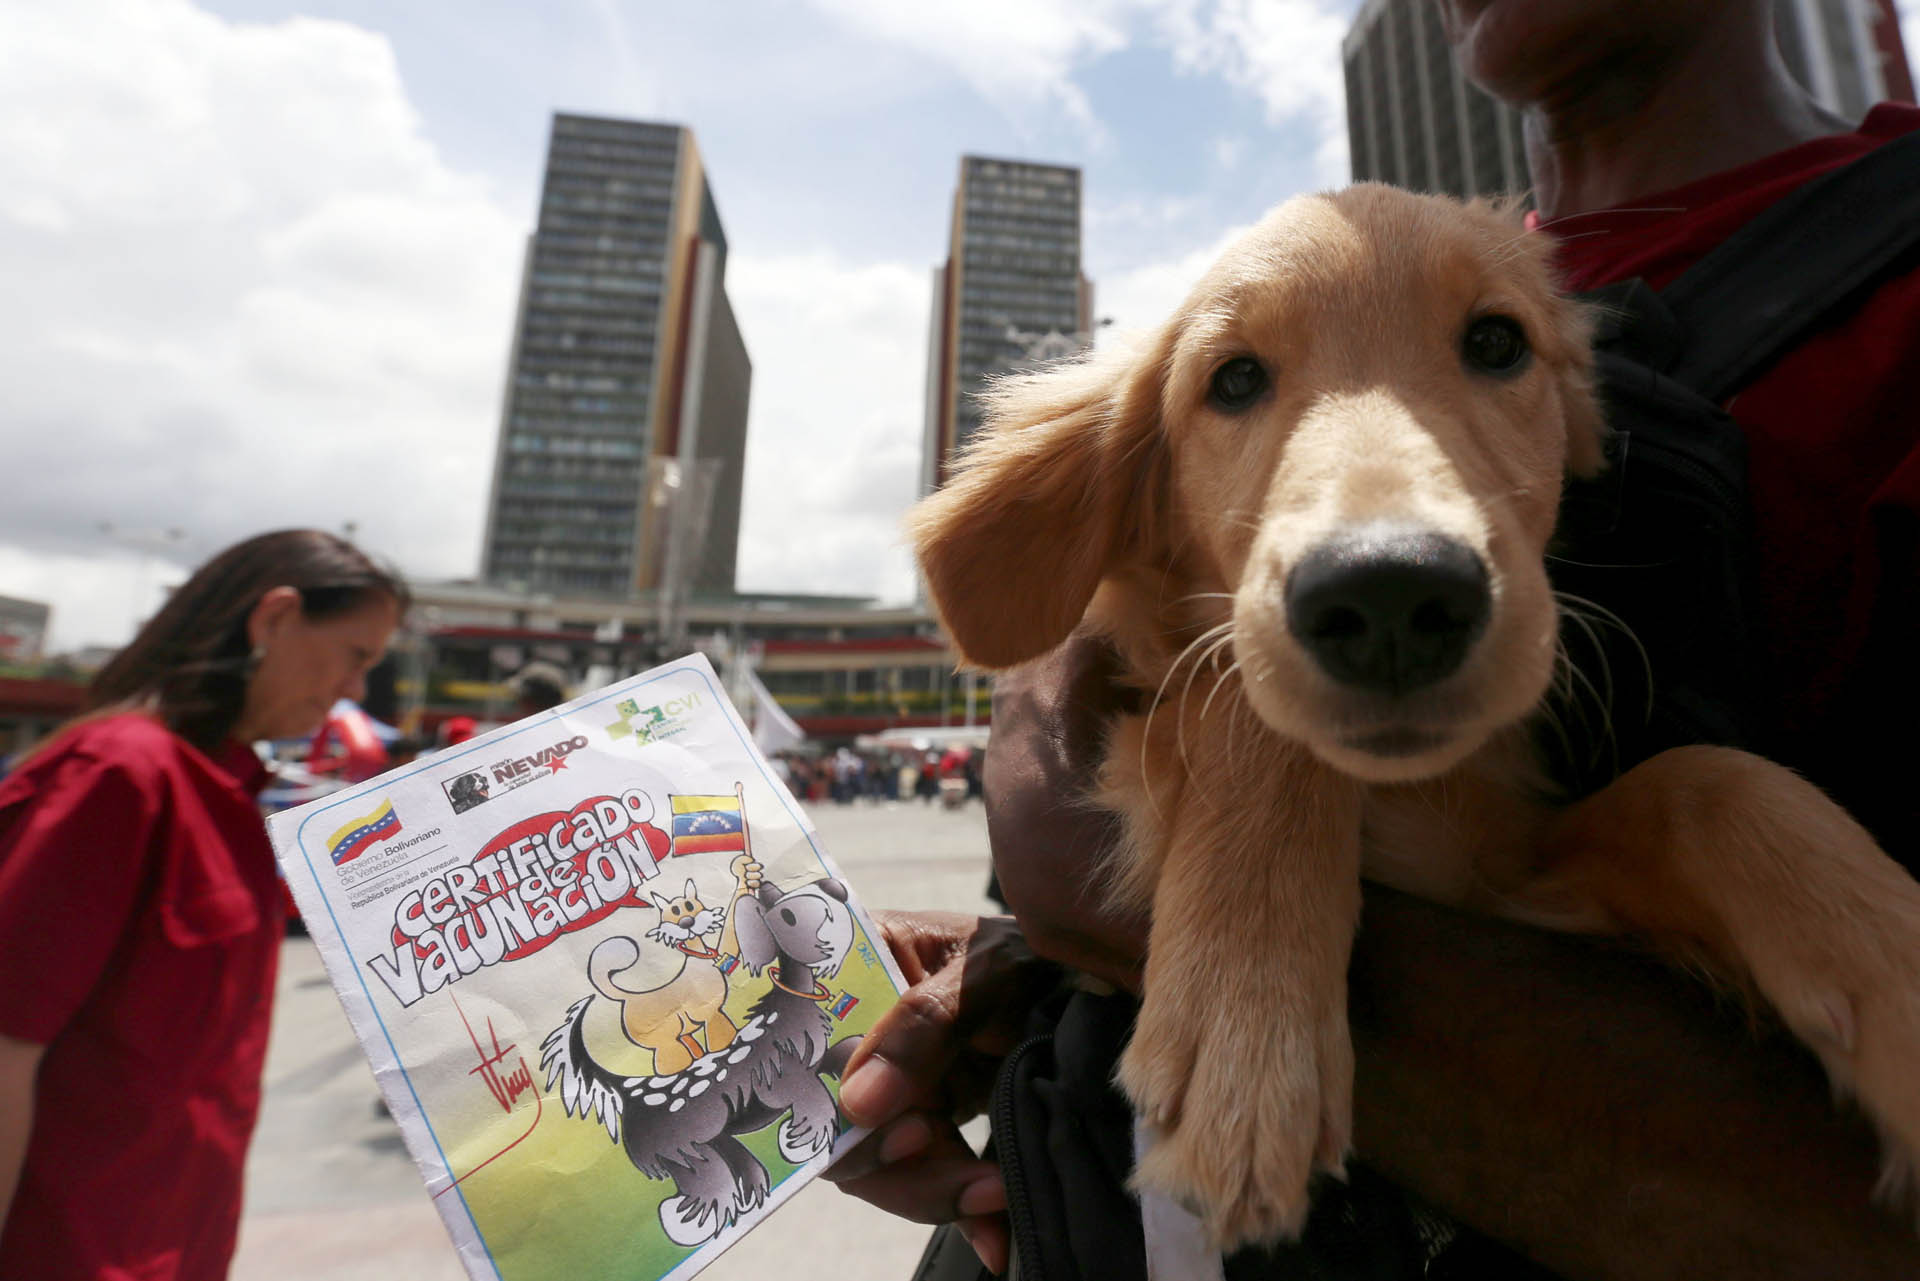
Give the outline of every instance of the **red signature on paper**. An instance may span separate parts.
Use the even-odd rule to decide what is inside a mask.
[[[523,1142],[538,1124],[544,1109],[544,1096],[536,1089],[532,1071],[523,1055],[516,1057],[509,1066],[509,1057],[518,1048],[512,1043],[502,1046],[490,1017],[485,1030],[492,1050],[482,1043],[457,1000],[449,994],[473,1045],[480,1062],[467,1074],[479,1077],[503,1112],[512,1113],[521,1096],[532,1093],[535,1104],[533,1118],[521,1135],[461,1175],[434,1196],[440,1196]]]
[[[518,1060],[518,1066],[503,1075],[501,1066],[516,1047],[512,1043],[502,1048],[490,1017],[487,1023],[488,1036],[492,1043],[493,1053],[489,1055],[469,1025],[468,1030],[482,1061],[468,1073],[479,1076],[503,1111],[510,1112],[517,1097],[533,1088],[532,1074],[523,1055]]]

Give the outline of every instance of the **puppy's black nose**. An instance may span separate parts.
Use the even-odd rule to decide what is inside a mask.
[[[1338,536],[1314,548],[1290,573],[1285,590],[1289,630],[1334,680],[1364,689],[1402,695],[1435,683],[1455,671],[1486,624],[1491,607],[1487,570],[1475,551],[1458,541],[1433,532],[1387,528],[1360,530]]]

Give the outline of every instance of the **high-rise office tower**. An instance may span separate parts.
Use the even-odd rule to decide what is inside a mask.
[[[682,589],[730,591],[733,587],[751,365],[724,287],[727,242],[692,132],[680,126],[559,114],[553,118],[538,223],[528,245],[487,519],[482,573],[486,580],[537,591],[622,595],[659,589],[673,575]],[[676,495],[701,494],[703,510],[681,524],[684,557],[670,556]]]
[[[990,376],[1085,347],[1091,326],[1092,287],[1081,271],[1081,174],[1076,168],[967,156],[962,158],[954,203],[948,260],[934,270],[927,378],[926,429],[922,490],[931,490],[944,480],[953,451],[966,444],[980,424],[980,408],[973,398]]]
[[[1352,178],[1388,182],[1414,190],[1445,192],[1464,197],[1524,190],[1528,182],[1517,114],[1465,80],[1454,63],[1434,0],[1366,0],[1343,43]]]
[[[1412,189],[1466,196],[1525,191],[1529,182],[1516,113],[1464,80],[1453,60],[1434,0],[1365,0],[1342,45],[1353,179],[1386,181]],[[1821,104],[1850,120],[1858,120],[1872,103],[1887,99],[1912,101],[1913,88],[1892,0],[1776,0],[1775,27],[1788,66]]]

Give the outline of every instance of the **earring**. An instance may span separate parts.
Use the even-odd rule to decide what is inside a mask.
[[[256,671],[266,654],[265,646],[255,645],[246,659],[246,672],[249,677]]]

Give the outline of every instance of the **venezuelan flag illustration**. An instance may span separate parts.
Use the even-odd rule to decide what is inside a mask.
[[[672,852],[673,856],[717,852],[746,852],[747,842],[740,799],[737,795],[674,795],[670,798],[672,813]]]
[[[383,800],[379,808],[367,815],[352,819],[332,834],[327,843],[328,852],[336,865],[346,864],[376,842],[400,834],[402,826],[389,800]]]

